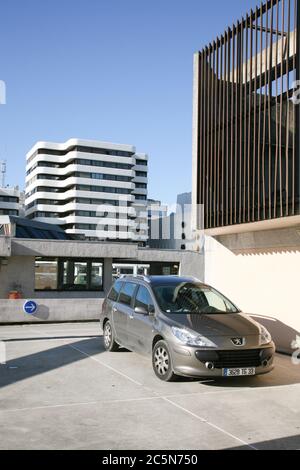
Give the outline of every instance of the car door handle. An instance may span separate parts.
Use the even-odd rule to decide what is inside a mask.
[[[129,317],[131,320],[135,318],[134,317],[133,315],[129,315]]]
[[[114,314],[115,313],[117,312],[117,308],[114,307],[112,310]]]

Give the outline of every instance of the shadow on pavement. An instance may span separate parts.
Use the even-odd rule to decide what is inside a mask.
[[[255,443],[250,442],[252,446],[259,450],[300,450],[300,435],[296,435],[294,436],[290,436],[266,441]],[[239,447],[230,448],[225,450],[242,450],[246,447],[243,446]]]
[[[86,359],[86,355],[73,348],[77,348],[91,355],[99,354],[105,351],[103,344],[102,338],[98,337],[72,343],[63,344],[55,347],[33,353],[7,361],[7,364],[0,364],[0,388],[13,384],[18,382],[68,365],[82,360]]]

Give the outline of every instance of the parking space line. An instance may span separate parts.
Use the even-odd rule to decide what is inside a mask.
[[[52,338],[54,337],[39,337],[33,338],[31,337],[27,339],[28,338],[16,338],[10,339],[4,338],[1,340],[7,343],[13,343],[24,342],[28,343],[47,342],[64,341],[78,339],[82,340],[93,339],[98,338],[98,336],[90,335],[86,335],[88,336],[75,336],[65,337],[67,336],[58,337]]]
[[[201,392],[203,391],[186,393],[181,394],[167,395],[167,398],[178,398],[182,396],[207,395],[224,394],[229,393],[227,394],[247,392],[262,391],[275,391],[282,388],[286,388],[288,386],[286,385],[273,385],[275,386],[270,385],[272,386],[258,387],[254,387],[242,388],[242,387],[234,389],[223,389],[219,390],[209,391]],[[300,383],[297,383],[293,384],[288,384],[289,387],[296,387],[300,385]]]
[[[257,450],[255,447],[237,437],[216,425],[204,419],[192,412],[177,404],[168,398],[163,396],[158,396],[158,397],[179,409],[194,417],[199,420],[203,423],[228,436],[248,447],[254,449],[252,450]],[[116,369],[111,367],[86,353],[72,345],[68,346],[74,349],[99,363],[104,366],[107,367],[116,373],[126,378],[130,381],[146,389],[150,390],[141,383],[136,381],[127,375],[122,373]],[[152,392],[157,393],[153,389]]]
[[[143,384],[133,379],[127,375],[108,365],[98,359],[83,351],[77,347],[71,344],[67,344],[65,345],[79,352],[89,358],[97,362],[103,366],[107,368],[125,378],[133,383],[137,384],[135,385],[143,386]]]
[[[149,400],[160,399],[169,404],[173,406],[192,417],[205,424],[209,426],[215,430],[221,433],[226,435],[232,439],[253,450],[259,450],[256,447],[241,439],[222,428],[218,426],[175,402],[167,396],[162,396],[157,392],[134,379],[120,371],[87,353],[81,349],[77,347],[72,344],[65,343],[65,345],[91,359],[99,364],[131,382],[147,390],[156,395],[155,397],[144,398]],[[179,394],[178,397],[184,397],[190,395],[213,394],[218,393],[232,393],[234,390],[219,390],[221,391],[209,392],[198,392],[191,394]],[[257,391],[262,390],[266,390],[275,389],[281,388],[286,386],[284,385],[281,386],[248,388],[244,391],[255,390]],[[234,391],[241,393],[242,390],[240,388]],[[278,365],[284,369],[286,367]],[[138,399],[132,399],[133,402]],[[175,398],[174,394],[171,398]],[[298,384],[290,384],[293,385],[300,385]],[[38,332],[37,328],[34,330]]]
[[[195,413],[194,413],[178,404],[169,399],[165,397],[163,397],[164,400],[172,405],[186,413],[195,418],[204,424],[206,424],[211,427],[220,432],[230,437],[248,447],[254,450],[259,450],[254,446],[232,434],[218,426],[208,421]]]
[[[51,405],[43,405],[35,407],[14,408],[12,409],[0,409],[0,414],[4,412],[14,412],[33,411],[47,409],[51,409],[67,407],[87,406],[101,404],[108,404],[127,403],[139,401],[146,401],[157,400],[161,398],[160,396],[154,396],[150,397],[144,397],[136,398],[120,399],[112,400],[94,401],[86,402],[70,403]]]

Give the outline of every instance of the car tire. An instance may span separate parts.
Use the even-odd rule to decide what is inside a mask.
[[[171,357],[168,346],[166,342],[160,339],[154,346],[152,354],[152,363],[153,369],[156,375],[160,380],[168,382],[174,381],[176,379],[176,375],[174,374],[172,364]]]
[[[113,330],[110,322],[108,321],[107,321],[104,326],[103,331],[103,339],[105,350],[113,352],[118,350],[119,346],[117,342],[115,341],[114,336]]]

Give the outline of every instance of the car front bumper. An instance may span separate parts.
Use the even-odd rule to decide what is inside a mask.
[[[272,371],[274,367],[275,346],[273,342],[270,344],[254,348],[230,349],[226,350],[222,349],[207,350],[194,347],[178,347],[176,346],[172,348],[172,363],[174,372],[178,375],[197,377],[220,377],[224,376],[223,369],[227,368],[232,369],[251,368],[255,368],[255,375],[265,374]]]

